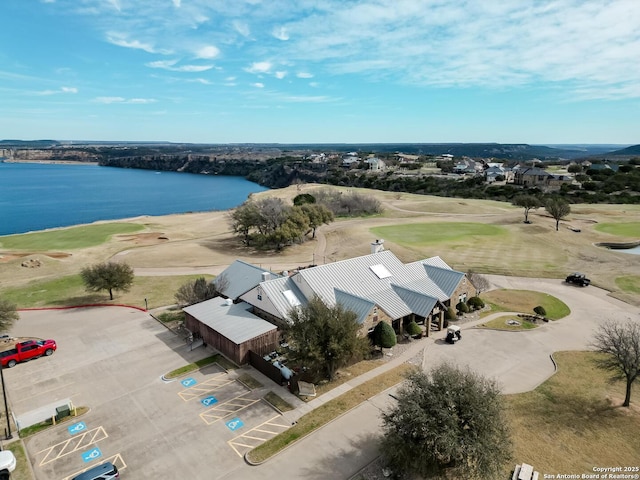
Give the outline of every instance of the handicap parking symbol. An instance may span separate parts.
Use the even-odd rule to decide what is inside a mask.
[[[237,417],[233,419],[227,422],[226,421],[226,425],[230,430],[234,431],[240,428],[244,425],[242,421]]]
[[[201,402],[203,405],[208,407],[209,406],[218,402],[218,400],[213,396],[209,396],[201,400]]]
[[[74,435],[78,433],[86,431],[87,428],[85,423],[83,422],[79,422],[68,427],[68,432],[72,435]]]
[[[102,453],[98,447],[96,447],[92,449],[83,453],[82,454],[82,458],[84,462],[89,462],[98,458],[102,456]]]
[[[189,387],[193,386],[197,384],[197,381],[194,379],[190,377],[181,381],[181,384],[185,387]]]

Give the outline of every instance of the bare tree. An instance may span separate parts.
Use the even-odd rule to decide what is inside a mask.
[[[478,296],[483,292],[488,290],[490,287],[490,283],[486,277],[480,274],[470,271],[467,274],[468,280],[472,283],[476,290]]]
[[[626,391],[623,406],[629,408],[632,384],[640,377],[640,323],[632,321],[624,322],[609,322],[600,326],[595,335],[592,345],[597,351],[604,354],[603,358],[597,361],[597,365],[601,368],[613,372],[613,379],[622,379],[626,381]]]
[[[556,220],[556,232],[559,228],[559,221],[568,215],[571,211],[569,203],[560,198],[554,197],[549,199],[545,203],[545,208],[548,213]]]

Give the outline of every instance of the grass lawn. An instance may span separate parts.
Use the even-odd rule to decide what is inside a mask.
[[[43,251],[77,249],[103,244],[111,236],[115,234],[133,233],[145,229],[143,225],[128,223],[107,223],[103,224],[81,226],[49,231],[6,236],[0,237],[0,246],[5,249],[11,249],[31,251]]]
[[[87,292],[79,275],[72,275],[58,278],[54,280],[32,282],[26,286],[18,288],[6,288],[0,292],[2,298],[16,304],[18,308],[55,307],[99,303],[127,304],[144,308],[146,297],[149,309],[174,304],[175,300],[174,296],[179,287],[189,281],[201,277],[212,279],[212,275],[200,275],[153,277],[136,277],[133,286],[129,292],[114,291],[114,300],[110,302],[108,292]]]
[[[623,276],[621,277],[617,277],[615,280],[616,285],[624,292],[640,294],[640,276]]]
[[[519,331],[533,329],[538,327],[539,325],[532,322],[526,321],[519,317],[511,315],[505,315],[482,324],[478,326],[481,327],[494,329],[513,331]],[[510,325],[506,323],[510,320],[514,320],[520,323],[518,325]]]
[[[276,408],[281,412],[284,412],[294,410],[294,407],[275,393],[270,391],[262,398],[267,402]]]
[[[525,290],[513,290],[501,289],[483,293],[481,297],[485,302],[491,306],[491,311],[483,312],[483,315],[501,311],[507,311],[533,314],[533,309],[537,306],[543,306],[546,312],[546,317],[552,320],[556,320],[569,315],[570,311],[569,307],[557,298],[545,293]]]
[[[633,392],[630,409],[620,407],[624,396],[624,382],[609,383],[608,374],[595,367],[594,360],[598,354],[591,352],[558,352],[554,356],[558,364],[558,372],[532,392],[506,396],[508,407],[508,415],[512,428],[515,453],[513,466],[517,463],[526,462],[540,472],[540,479],[546,474],[574,474],[593,473],[594,466],[638,466],[640,451],[640,391]]]
[[[17,440],[3,446],[4,449],[11,450],[16,458],[16,469],[11,474],[11,480],[34,480],[30,468],[29,468],[24,446],[22,440]]]
[[[635,238],[637,239],[640,238],[640,222],[625,222],[621,223],[600,223],[595,226],[595,230],[606,233],[619,236]]]
[[[409,224],[379,227],[372,228],[371,231],[378,238],[384,238],[401,245],[421,246],[434,245],[444,243],[457,243],[468,244],[473,243],[475,237],[482,236],[484,237],[507,236],[508,232],[505,228],[489,224],[473,223],[428,223],[423,224]]]

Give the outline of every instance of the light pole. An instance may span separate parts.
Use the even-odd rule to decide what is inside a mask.
[[[6,439],[8,440],[13,438],[11,431],[9,413],[7,400],[5,383],[4,379],[3,370],[4,368],[0,361],[0,378],[2,386],[3,395],[5,410],[6,420],[7,424],[6,435]]]

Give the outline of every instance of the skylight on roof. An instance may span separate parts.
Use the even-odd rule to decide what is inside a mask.
[[[283,294],[292,308],[293,307],[296,307],[301,305],[300,301],[293,292],[292,290],[287,290],[283,292]]]
[[[369,267],[376,275],[379,279],[382,279],[387,278],[393,276],[385,266],[381,264],[376,264],[378,265],[373,265]]]

